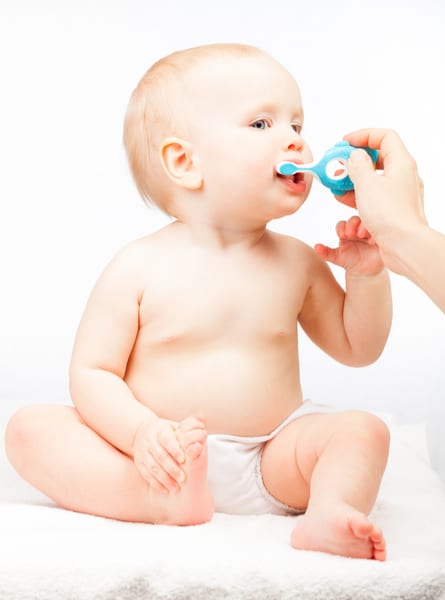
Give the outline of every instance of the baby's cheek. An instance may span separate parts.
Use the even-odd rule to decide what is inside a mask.
[[[313,182],[314,179],[313,176],[306,176],[305,179],[305,181],[307,185],[305,193],[305,199],[307,198],[310,192]]]
[[[301,153],[304,163],[312,162],[313,160],[313,156],[311,151],[309,147],[305,144]]]

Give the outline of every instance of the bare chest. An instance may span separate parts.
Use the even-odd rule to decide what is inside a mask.
[[[298,315],[305,293],[304,281],[299,279],[297,274],[291,279],[284,270],[265,267],[238,268],[232,264],[227,266],[217,265],[212,268],[183,263],[173,276],[167,272],[161,273],[147,288],[140,306],[140,341],[150,346],[187,344],[187,346],[215,343],[222,341],[243,343],[267,341],[295,335]]]

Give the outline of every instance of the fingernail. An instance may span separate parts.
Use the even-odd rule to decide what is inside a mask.
[[[183,472],[181,472],[178,478],[178,480],[181,484],[182,483],[185,481],[186,477],[185,473]]]

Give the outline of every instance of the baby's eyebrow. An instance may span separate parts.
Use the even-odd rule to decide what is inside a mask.
[[[253,106],[252,105],[251,112],[255,114],[266,113],[270,113],[275,112],[277,108],[275,104],[271,103],[260,103],[262,104],[257,104]]]
[[[268,103],[263,103],[253,106],[250,111],[252,114],[271,113],[276,113],[282,109],[276,104],[271,102],[266,102]],[[303,120],[304,118],[304,112],[302,107],[298,106],[296,109],[290,112],[292,119],[296,119]]]
[[[301,121],[305,120],[304,119],[304,111],[302,107],[300,106],[294,111],[293,116],[293,117],[298,119]]]

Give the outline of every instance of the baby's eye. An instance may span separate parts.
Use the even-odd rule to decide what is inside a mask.
[[[302,130],[302,125],[301,125],[298,123],[294,123],[291,125],[293,129],[296,133],[301,134]]]
[[[255,121],[250,125],[250,126],[257,129],[265,129],[269,127],[270,125],[266,119],[259,119]]]

